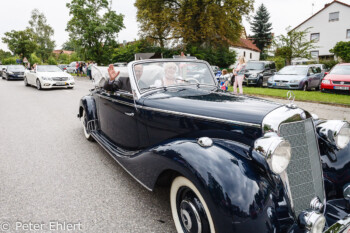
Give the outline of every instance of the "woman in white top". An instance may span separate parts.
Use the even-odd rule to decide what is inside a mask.
[[[243,94],[243,87],[242,87],[244,75],[245,65],[245,61],[244,57],[242,57],[239,59],[239,63],[238,66],[234,69],[235,79],[233,87],[233,90],[234,94],[237,94],[237,86],[238,84],[240,94]]]
[[[157,80],[154,85],[157,87],[161,87],[164,86],[164,87],[173,85],[182,82],[181,79],[182,79],[181,77],[177,75],[178,68],[175,62],[166,62],[164,65],[164,78],[163,76],[162,80]]]

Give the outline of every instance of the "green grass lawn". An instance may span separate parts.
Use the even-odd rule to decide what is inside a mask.
[[[291,90],[294,92],[296,101],[318,102],[318,103],[333,104],[344,105],[350,107],[350,95],[345,95],[329,93],[323,93],[319,91],[311,91]],[[270,97],[286,99],[287,93],[290,90],[280,89],[265,88],[253,87],[249,87],[243,86],[244,93],[249,95],[262,96],[268,96]],[[232,86],[230,86],[229,91],[233,90]]]

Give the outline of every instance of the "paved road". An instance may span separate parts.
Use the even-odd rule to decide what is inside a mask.
[[[163,188],[150,192],[146,190],[129,175],[96,143],[90,142],[84,139],[81,123],[76,116],[80,98],[87,93],[92,84],[88,81],[78,80],[76,87],[72,90],[53,90],[39,91],[32,87],[25,87],[22,81],[10,81],[0,80],[0,231],[3,223],[10,223],[10,232],[15,232],[17,223],[17,232],[23,232],[27,226],[23,223],[33,223],[42,230],[35,232],[63,232],[61,231],[50,231],[50,220],[52,229],[68,229],[68,227],[55,222],[76,224],[74,232],[133,232],[175,232],[175,228],[172,220],[168,198],[169,189]]]

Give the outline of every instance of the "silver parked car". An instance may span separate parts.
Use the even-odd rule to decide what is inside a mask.
[[[283,68],[268,80],[268,87],[273,88],[294,89],[298,89],[306,91],[310,90],[314,87],[318,91],[323,75],[320,68],[316,66],[312,65],[290,65],[292,66],[287,66]]]

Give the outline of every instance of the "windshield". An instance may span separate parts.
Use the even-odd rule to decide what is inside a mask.
[[[350,65],[337,65],[339,66],[335,66],[331,71],[330,74],[345,75],[350,75]]]
[[[137,64],[133,66],[133,71],[140,90],[142,92],[148,89],[164,87],[173,86],[178,86],[198,84],[216,85],[210,69],[205,63],[185,61],[177,62],[179,61],[162,61],[160,62],[150,62],[141,64]]]
[[[285,75],[306,75],[308,71],[308,67],[306,66],[287,66],[283,68],[278,72],[278,74]]]
[[[260,62],[248,62],[246,65],[246,70],[263,70],[264,68],[264,63]]]
[[[21,65],[11,65],[13,66],[8,66],[7,70],[10,71],[20,72],[24,72],[25,70],[25,68]]]
[[[62,72],[62,71],[58,66],[52,65],[48,65],[40,66],[42,65],[38,66],[37,67],[37,72]]]

